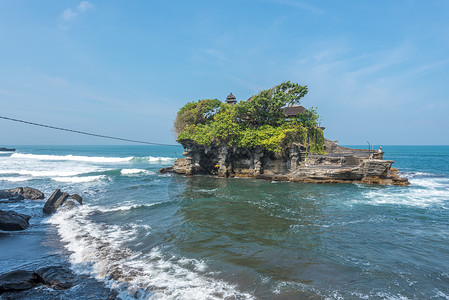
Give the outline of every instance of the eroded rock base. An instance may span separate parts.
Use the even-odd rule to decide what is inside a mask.
[[[361,183],[404,186],[409,185],[408,179],[400,177],[397,169],[392,168],[393,160],[383,160],[383,152],[371,151],[360,149],[352,149],[339,146],[326,139],[326,148],[328,152],[326,155],[311,155],[303,144],[292,143],[289,148],[280,153],[276,153],[264,150],[260,148],[250,149],[231,147],[208,147],[192,144],[185,144],[184,158],[177,159],[171,168],[160,169],[162,173],[171,172],[188,175],[212,175],[222,177],[245,177],[278,181],[285,181],[319,183],[344,183],[357,182]]]

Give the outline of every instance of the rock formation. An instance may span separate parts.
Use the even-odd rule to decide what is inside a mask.
[[[43,193],[36,189],[28,187],[19,187],[11,189],[1,190],[0,191],[0,199],[8,199],[21,200],[25,199],[36,200],[44,199],[46,197]]]
[[[0,275],[0,295],[6,292],[15,292],[30,289],[39,285],[45,285],[55,289],[67,289],[72,287],[75,276],[70,269],[60,266],[47,266],[34,271],[26,270],[18,270]]]
[[[221,177],[250,177],[271,180],[324,183],[339,183],[356,182],[372,184],[401,185],[409,185],[408,179],[397,176],[398,170],[391,167],[394,161],[382,159],[384,152],[380,152],[342,147],[329,140],[325,140],[326,155],[315,155],[309,154],[306,147],[298,143],[291,143],[288,148],[278,153],[265,150],[260,147],[252,149],[222,146],[223,147],[203,146],[192,143],[184,143],[184,158],[177,159],[172,167],[174,172],[179,174],[194,175],[200,174],[207,175],[215,175]],[[165,169],[161,172],[172,171],[169,169]]]
[[[14,212],[15,211],[6,211],[0,210],[0,230],[9,231],[18,231],[23,230],[29,227],[29,221],[31,217],[27,215]]]
[[[45,204],[43,208],[43,212],[46,214],[51,214],[55,213],[58,208],[62,206],[65,206],[72,207],[82,203],[82,197],[77,194],[70,195],[67,193],[63,192],[62,193],[60,189],[57,189],[49,198]]]

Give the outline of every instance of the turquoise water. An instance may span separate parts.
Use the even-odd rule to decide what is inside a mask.
[[[30,186],[40,189],[48,196],[57,188],[84,196],[84,206],[71,211],[61,211],[49,218],[42,214],[43,201],[26,201],[14,203],[0,203],[0,209],[11,209],[32,215],[31,227],[24,232],[0,234],[0,273],[22,266],[47,263],[54,260],[67,261],[78,274],[85,274],[119,293],[120,298],[191,299],[429,299],[449,299],[449,146],[384,146],[385,158],[395,160],[395,165],[412,182],[410,187],[377,186],[357,184],[323,184],[277,183],[248,179],[226,179],[200,176],[188,177],[157,174],[158,169],[172,164],[175,157],[181,157],[182,148],[141,146],[16,146],[18,152],[0,154],[0,189],[21,186]],[[71,298],[85,298],[79,290],[67,291]]]

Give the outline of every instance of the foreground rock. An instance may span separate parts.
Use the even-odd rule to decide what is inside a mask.
[[[410,184],[407,179],[399,177],[397,169],[391,167],[394,161],[388,160],[383,160],[383,152],[342,147],[329,140],[325,140],[326,155],[311,155],[305,146],[298,143],[291,143],[288,148],[279,153],[270,152],[261,148],[250,149],[233,147],[224,147],[203,146],[192,143],[183,144],[185,149],[184,154],[185,158],[177,159],[171,168],[160,169],[161,173],[171,172],[188,175],[215,175],[221,177],[249,177],[269,180],[320,183],[340,183],[357,182],[361,183],[405,186]]]
[[[72,287],[75,276],[70,269],[59,266],[51,266],[47,267],[41,268],[35,271],[35,273],[38,277],[40,282],[46,285],[51,286],[56,289],[67,289]]]
[[[18,231],[23,230],[29,227],[29,221],[31,217],[27,215],[14,212],[15,211],[6,211],[0,210],[0,230],[9,231]]]
[[[173,173],[174,171],[173,172],[173,167],[165,167],[167,168],[163,168],[159,170],[159,173],[162,174]]]
[[[63,192],[62,193],[60,189],[57,189],[49,198],[45,204],[43,208],[43,212],[46,214],[51,214],[55,213],[58,208],[62,206],[66,206],[71,207],[82,204],[82,197],[77,194],[70,195],[70,194]]]
[[[39,285],[45,285],[55,289],[67,289],[72,288],[75,277],[71,270],[67,268],[59,266],[48,266],[35,271],[21,270],[14,271],[1,275],[0,276],[0,293],[20,291],[30,289]]]
[[[40,191],[36,189],[28,187],[16,187],[18,188],[10,189],[0,190],[0,199],[22,200],[24,199],[37,200],[44,199],[45,195]]]
[[[0,276],[0,294],[9,291],[17,291],[29,289],[34,287],[38,285],[39,281],[37,275],[32,271],[20,270],[16,270],[18,271],[14,271],[1,275]]]

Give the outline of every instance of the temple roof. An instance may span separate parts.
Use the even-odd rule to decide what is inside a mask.
[[[238,101],[236,101],[236,97],[232,94],[232,91],[227,97],[226,99],[226,103],[230,104],[234,104]]]
[[[285,107],[283,108],[285,116],[288,117],[293,117],[300,113],[307,111],[307,109],[300,105],[296,105],[298,106],[291,106]]]
[[[226,99],[229,100],[234,99],[235,101],[236,97],[232,94],[232,91],[227,97]]]

